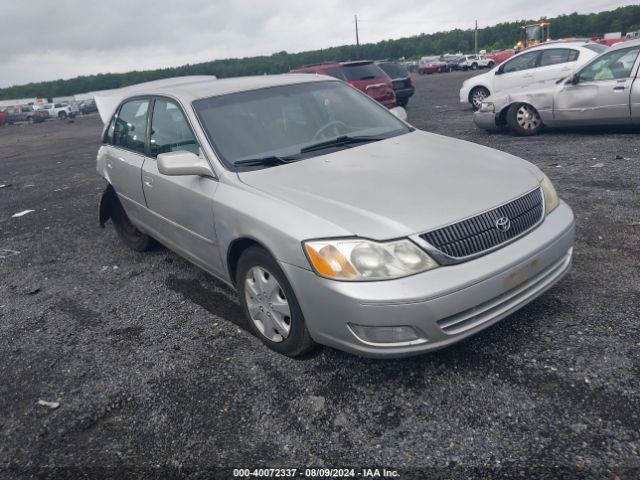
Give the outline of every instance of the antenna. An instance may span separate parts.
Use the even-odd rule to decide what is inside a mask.
[[[478,23],[476,19],[475,24],[475,54],[479,53],[478,52]]]
[[[358,22],[357,15],[354,15],[355,21],[355,26],[356,42],[358,54],[359,57],[360,50],[359,37],[358,26]]]

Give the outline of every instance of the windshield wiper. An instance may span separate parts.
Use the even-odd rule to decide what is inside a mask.
[[[384,139],[387,137],[373,136],[340,136],[331,140],[321,142],[304,147],[300,151],[300,153],[304,153],[339,146],[379,141]]]
[[[295,161],[298,159],[297,155],[285,156],[269,155],[269,156],[253,158],[245,159],[240,160],[233,162],[233,165],[240,166],[248,166],[271,165],[276,165],[290,163]]]

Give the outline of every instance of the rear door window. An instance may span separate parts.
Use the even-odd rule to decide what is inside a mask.
[[[577,60],[579,56],[579,51],[572,49],[560,48],[554,49],[542,50],[542,55],[540,61],[540,66],[542,67],[572,62]]]
[[[116,116],[113,140],[113,145],[118,146],[141,153],[145,152],[145,136],[147,121],[147,116],[149,101],[148,99],[135,99],[127,102],[123,104],[117,117]]]

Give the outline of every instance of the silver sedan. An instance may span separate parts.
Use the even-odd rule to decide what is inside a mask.
[[[537,88],[520,88],[487,97],[473,117],[477,127],[489,130],[499,130],[506,127],[518,135],[535,135],[543,131],[544,127],[604,126],[608,125],[621,126],[640,125],[640,82],[638,75],[640,64],[640,39],[615,45],[569,76],[560,80],[554,85]]]
[[[95,100],[105,124],[96,170],[108,182],[100,206],[100,225],[111,219],[123,243],[140,252],[160,242],[237,290],[251,330],[269,347],[288,356],[300,355],[319,343],[362,355],[378,357],[404,356],[439,349],[474,334],[514,312],[555,284],[570,268],[574,236],[574,218],[571,209],[559,199],[549,179],[535,165],[497,150],[417,130],[406,122],[406,113],[400,108],[390,111],[342,81],[317,75],[298,74],[219,80],[203,77],[170,79],[129,88]]]

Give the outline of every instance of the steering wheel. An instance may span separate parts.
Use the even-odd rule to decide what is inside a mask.
[[[328,122],[319,128],[312,137],[312,141],[318,140],[320,138],[329,138],[324,134],[329,128],[334,127],[334,133],[337,137],[340,133],[337,127],[343,127],[345,132],[348,130],[348,126],[342,121],[333,120]]]

